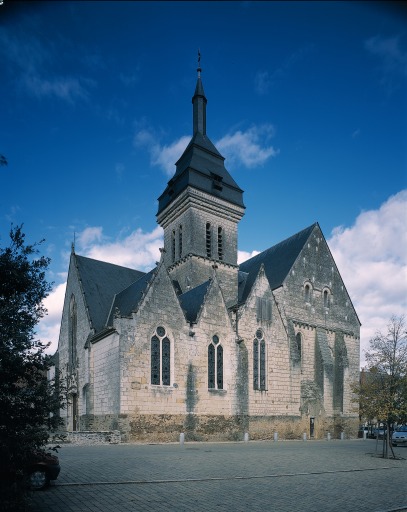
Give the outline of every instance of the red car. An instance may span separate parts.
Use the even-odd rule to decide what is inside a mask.
[[[48,486],[51,480],[56,480],[59,474],[60,470],[59,460],[57,456],[44,452],[38,451],[33,453],[25,470],[29,487],[33,490],[39,490]]]
[[[59,460],[57,456],[41,451],[33,451],[28,457],[24,467],[23,474],[12,465],[10,466],[0,462],[0,476],[1,480],[5,479],[11,482],[19,480],[23,478],[25,484],[32,490],[39,490],[44,488],[53,480],[57,479],[60,469]]]

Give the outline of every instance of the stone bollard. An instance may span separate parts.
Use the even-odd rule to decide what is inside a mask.
[[[277,442],[278,440],[278,433],[276,432],[274,432],[274,442]]]
[[[181,446],[184,445],[184,441],[185,437],[184,433],[180,433],[180,441],[179,441]]]
[[[329,431],[327,434],[327,440],[330,441],[331,439],[331,435]]]
[[[244,433],[244,442],[247,443],[248,443],[249,439],[249,435],[246,431],[246,433]]]
[[[367,438],[367,433],[365,430],[363,433],[363,439],[366,440]]]
[[[305,431],[303,434],[303,441],[306,441],[307,439],[307,435]]]
[[[344,440],[345,437],[344,432],[341,432],[341,438],[340,436],[341,440]]]

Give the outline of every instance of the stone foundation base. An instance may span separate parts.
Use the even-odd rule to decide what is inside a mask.
[[[253,417],[244,416],[196,415],[192,414],[182,415],[127,415],[85,416],[81,418],[80,424],[86,427],[86,431],[69,433],[72,437],[72,442],[80,442],[79,439],[87,439],[89,444],[94,433],[95,439],[108,438],[116,440],[120,438],[125,442],[179,442],[180,434],[184,433],[184,441],[243,441],[246,432],[250,440],[273,440],[276,432],[279,440],[301,440],[306,433],[307,438],[324,439],[330,434],[331,439],[340,439],[342,431],[344,438],[357,438],[359,418],[351,417],[315,417],[313,435],[311,436],[309,417],[293,416],[272,416],[268,417],[258,416]]]

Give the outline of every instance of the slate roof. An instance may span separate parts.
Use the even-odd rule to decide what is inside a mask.
[[[88,308],[92,325],[97,333],[104,328],[108,315],[110,311],[114,295],[119,292],[144,275],[146,273],[143,272],[112,264],[77,255],[74,255],[76,264],[81,282],[86,304]]]
[[[121,316],[128,316],[135,310],[154,275],[155,269],[145,274],[136,281],[119,293],[115,295],[107,322],[107,326],[113,326],[113,316],[116,310],[117,309]]]
[[[178,297],[180,302],[181,307],[185,314],[186,320],[189,322],[196,322],[200,309],[203,303],[208,289],[211,282],[211,279],[202,284],[186,292]]]
[[[261,263],[263,265],[272,290],[276,289],[282,285],[298,256],[315,227],[319,224],[315,223],[287,239],[277,244],[248,260],[242,263],[239,267],[239,302],[244,303],[248,296],[260,269]]]
[[[176,172],[159,198],[158,215],[184,190],[189,186],[208,193],[244,208],[242,191],[224,166],[224,158],[219,152],[206,134],[206,128],[196,130],[186,149],[176,164]],[[194,108],[198,108],[195,102],[203,100],[206,105],[206,100],[201,79],[199,77],[193,98]],[[204,104],[198,114],[200,120],[194,128],[201,125],[206,126],[206,108]]]

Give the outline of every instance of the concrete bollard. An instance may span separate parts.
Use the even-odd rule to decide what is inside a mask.
[[[307,439],[307,435],[305,431],[303,434],[303,441],[306,441]]]
[[[363,439],[366,440],[367,438],[367,433],[365,430],[363,433]]]
[[[180,441],[179,441],[181,446],[184,445],[184,439],[185,437],[184,433],[180,433]]]
[[[331,439],[331,435],[329,431],[327,434],[327,440],[330,441]]]
[[[249,435],[246,431],[246,433],[244,433],[244,442],[247,443],[248,443],[249,439]]]
[[[344,440],[345,437],[344,432],[341,432],[341,438],[340,436],[341,440]]]
[[[276,432],[274,432],[274,442],[277,442],[278,440],[278,433]]]

